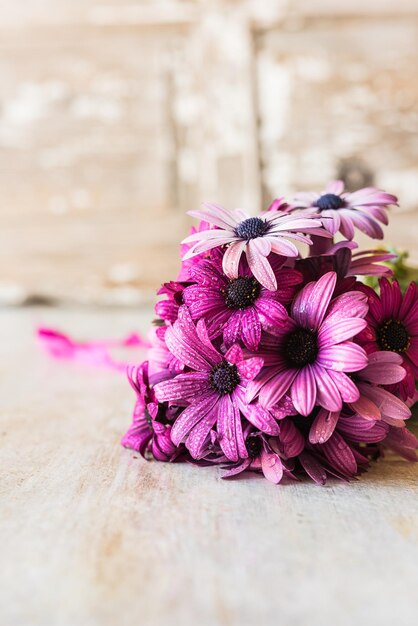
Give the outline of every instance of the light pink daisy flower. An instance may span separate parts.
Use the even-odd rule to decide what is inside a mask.
[[[364,319],[368,309],[365,295],[357,291],[348,292],[332,299],[336,283],[336,272],[328,272],[315,282],[308,283],[299,293],[292,304],[290,316],[283,326],[275,331],[275,336],[266,334],[262,339],[259,352],[264,361],[264,366],[258,377],[247,386],[247,401],[251,401],[258,395],[261,406],[268,408],[276,404],[286,392],[290,392],[291,399],[299,414],[306,416],[310,414],[316,404],[332,412],[340,411],[344,402],[355,402],[359,397],[359,391],[347,374],[363,369],[368,363],[366,352],[350,340],[364,329],[367,323]]]
[[[286,257],[298,257],[299,251],[291,239],[309,244],[311,240],[307,235],[301,233],[314,232],[327,236],[327,232],[320,229],[322,222],[311,215],[289,214],[279,210],[266,212],[259,216],[253,218],[241,209],[236,209],[232,212],[217,204],[204,204],[201,211],[190,211],[191,215],[212,224],[215,228],[194,233],[186,238],[182,244],[193,244],[182,259],[187,260],[204,252],[223,245],[228,246],[223,258],[223,271],[231,279],[237,278],[241,256],[245,252],[251,272],[261,285],[270,290],[275,291],[278,287],[276,277],[267,257],[272,253]],[[283,202],[282,207],[286,206]]]
[[[363,188],[352,193],[344,191],[344,183],[340,180],[336,180],[329,183],[324,191],[320,193],[314,192],[300,192],[288,201],[293,209],[307,209],[309,213],[320,214],[323,219],[323,226],[333,235],[339,231],[349,240],[353,239],[355,232],[355,227],[372,238],[383,239],[383,231],[379,223],[388,224],[388,219],[386,211],[387,207],[398,203],[397,197],[373,187]]]

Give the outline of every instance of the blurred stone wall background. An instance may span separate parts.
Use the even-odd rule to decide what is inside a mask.
[[[412,250],[412,259],[418,263],[416,179],[418,158],[418,0],[352,0],[348,4],[332,0],[165,0],[14,0],[0,0],[0,303],[51,302],[134,305],[148,299],[160,282],[173,277],[178,267],[177,247],[190,222],[184,213],[206,199],[258,211],[275,197],[296,189],[322,188],[329,177],[343,176],[352,189],[371,182],[401,196],[401,207],[393,211],[387,241]]]

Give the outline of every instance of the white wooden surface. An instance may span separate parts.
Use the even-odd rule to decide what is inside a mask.
[[[146,328],[152,312],[138,314],[96,311],[21,309],[0,312],[1,476],[0,531],[1,542],[0,619],[2,626],[128,626],[210,625],[237,626],[273,624],[321,626],[417,624],[418,613],[418,467],[389,456],[355,484],[330,483],[325,489],[306,483],[276,487],[257,477],[232,482],[220,481],[217,470],[146,462],[119,446],[118,440],[129,422],[133,395],[123,376],[72,364],[54,362],[38,351],[33,336],[34,325],[42,321],[70,330],[79,336],[116,336],[136,328]]]

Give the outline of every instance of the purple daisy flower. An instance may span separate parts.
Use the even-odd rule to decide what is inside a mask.
[[[157,402],[153,391],[149,384],[148,369],[148,362],[144,362],[139,367],[128,367],[128,379],[137,396],[131,426],[121,440],[123,446],[137,451],[145,458],[146,451],[149,450],[155,459],[161,461],[169,461],[174,459],[178,452],[170,437],[171,431],[171,423],[175,417],[177,409],[161,405]]]
[[[267,411],[258,406],[248,406],[245,401],[245,390],[247,385],[259,372],[264,361],[258,357],[244,358],[241,348],[237,345],[232,346],[224,355],[217,351],[210,341],[204,321],[200,319],[195,327],[186,305],[179,309],[178,319],[166,332],[165,338],[167,346],[177,360],[187,366],[191,370],[158,384],[154,388],[157,399],[161,402],[177,403],[186,400],[189,404],[175,421],[171,434],[172,440],[176,446],[184,441],[192,457],[197,459],[204,454],[205,448],[210,440],[210,433],[216,426],[217,434],[222,451],[229,460],[236,461],[240,458],[248,458],[242,429],[241,412],[256,428],[274,436],[278,433],[278,424]]]
[[[349,240],[353,239],[355,232],[355,227],[370,237],[377,239],[383,239],[383,231],[379,223],[388,224],[388,218],[385,210],[390,205],[394,205],[398,203],[397,197],[373,187],[363,188],[352,193],[344,192],[344,183],[340,180],[336,180],[329,183],[325,190],[321,193],[311,192],[305,192],[297,193],[289,202],[293,210],[304,208],[316,214],[320,213],[323,220],[323,226],[333,235],[339,231]]]
[[[189,214],[212,224],[215,228],[195,233],[186,238],[182,244],[193,244],[183,258],[185,260],[217,247],[227,245],[228,247],[223,257],[223,265],[224,273],[231,279],[238,277],[239,265],[242,254],[245,253],[251,272],[261,285],[268,289],[273,291],[277,289],[277,280],[268,258],[271,253],[287,257],[296,257],[299,253],[294,243],[290,239],[310,244],[311,240],[305,233],[317,230],[326,236],[326,231],[320,230],[321,221],[310,215],[299,215],[289,214],[282,211],[270,211],[253,218],[240,208],[232,212],[227,210],[219,205],[211,204],[204,204],[202,211],[191,211]]]
[[[317,281],[309,283],[298,293],[291,307],[291,314],[283,327],[274,330],[274,335],[263,335],[260,354],[264,361],[264,368],[253,382],[249,384],[247,391],[247,400],[251,402],[257,395],[263,408],[272,406],[289,390],[293,404],[299,413],[306,416],[310,414],[316,403],[330,411],[340,411],[344,402],[353,402],[359,398],[359,391],[346,372],[354,372],[362,369],[368,364],[366,352],[358,345],[350,340],[366,327],[364,318],[367,313],[367,299],[363,293],[356,291],[350,291],[332,299],[337,277],[335,272],[328,272]]]
[[[389,351],[397,353],[402,357],[403,365],[407,373],[403,381],[396,386],[401,396],[405,400],[413,395],[415,391],[415,380],[418,376],[418,286],[412,281],[403,296],[398,282],[394,280],[390,283],[385,277],[379,280],[380,292],[380,298],[373,289],[366,286],[361,287],[368,297],[369,303],[369,311],[366,317],[367,325],[366,329],[356,338],[368,353],[380,350]]]
[[[295,287],[302,282],[302,275],[294,270],[279,270],[275,272],[280,288],[274,291],[267,290],[255,278],[246,264],[241,263],[236,278],[230,279],[222,272],[222,257],[211,260],[203,260],[191,269],[191,277],[197,284],[187,287],[183,292],[183,300],[188,307],[193,319],[205,318],[209,336],[213,339],[222,333],[225,344],[229,347],[240,339],[249,350],[256,351],[260,341],[262,327],[267,328],[271,326],[280,327],[288,316],[284,305],[290,302],[295,292]]]

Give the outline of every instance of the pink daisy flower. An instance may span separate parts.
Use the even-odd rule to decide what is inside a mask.
[[[329,183],[325,190],[321,193],[311,192],[300,192],[288,201],[292,208],[305,209],[316,214],[320,213],[323,220],[323,226],[333,235],[339,231],[349,240],[353,239],[355,232],[355,227],[370,237],[377,239],[383,239],[383,231],[379,223],[388,224],[388,218],[385,209],[390,205],[398,204],[397,197],[373,187],[363,188],[352,193],[344,191],[344,183],[340,180],[336,180]]]
[[[380,298],[374,290],[366,286],[361,287],[368,297],[369,305],[369,311],[366,317],[367,328],[356,338],[368,353],[380,350],[395,352],[401,356],[403,365],[407,373],[403,381],[396,386],[404,400],[413,396],[415,389],[415,380],[418,376],[418,289],[416,283],[412,282],[403,296],[398,282],[394,279],[391,283],[385,278],[379,279],[380,293]]]
[[[302,233],[321,228],[321,221],[310,215],[297,215],[285,213],[281,211],[270,211],[253,218],[240,208],[232,212],[227,210],[219,205],[211,204],[204,204],[202,211],[191,211],[189,214],[212,224],[215,228],[195,233],[186,238],[182,244],[193,244],[182,260],[187,260],[204,252],[220,246],[228,246],[223,257],[223,271],[231,279],[238,277],[238,270],[241,257],[244,252],[251,272],[261,285],[268,289],[273,291],[277,289],[277,279],[267,257],[272,253],[288,257],[297,257],[299,253],[294,243],[290,239],[310,244],[310,238]],[[327,236],[326,232],[322,230],[323,235]]]
[[[298,293],[291,307],[291,314],[283,327],[275,330],[273,335],[263,335],[260,354],[264,361],[264,368],[247,389],[247,400],[251,402],[258,394],[260,404],[265,407],[273,406],[289,389],[293,404],[299,413],[306,416],[310,414],[316,403],[330,411],[340,411],[344,402],[352,402],[358,399],[360,392],[347,374],[364,368],[368,364],[366,352],[358,345],[350,340],[366,327],[364,318],[367,313],[367,299],[363,293],[356,291],[348,292],[332,299],[337,277],[335,272],[328,272],[317,281],[309,283]]]
[[[281,326],[288,316],[284,304],[288,304],[294,295],[296,286],[302,282],[302,275],[294,270],[279,270],[275,272],[280,288],[274,291],[266,290],[254,277],[246,264],[241,263],[237,277],[232,279],[225,276],[222,270],[222,257],[215,259],[202,261],[191,269],[191,277],[197,284],[187,287],[183,292],[183,300],[188,307],[194,320],[204,317],[210,338],[215,338],[222,333],[225,344],[229,346],[241,340],[249,350],[256,351],[260,342],[262,327]]]
[[[172,355],[191,370],[158,384],[154,388],[157,399],[161,402],[175,403],[187,401],[189,404],[175,421],[171,434],[172,441],[176,446],[184,441],[192,457],[196,459],[203,455],[210,440],[211,431],[216,427],[219,441],[222,451],[229,460],[236,461],[240,458],[247,458],[248,454],[244,440],[241,419],[241,413],[257,428],[272,435],[278,434],[278,425],[272,416],[261,407],[249,407],[245,402],[245,391],[247,384],[260,372],[263,362],[259,357],[244,359],[241,348],[237,345],[232,346],[224,355],[217,351],[210,341],[203,319],[194,325],[187,306],[180,307],[178,320],[167,331],[165,337],[166,343]]]

